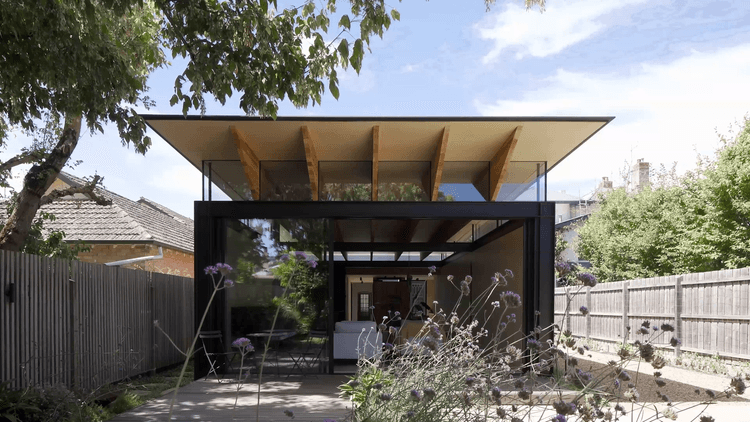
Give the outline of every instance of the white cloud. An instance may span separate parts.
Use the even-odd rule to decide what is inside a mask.
[[[423,66],[420,64],[406,64],[408,65],[404,65],[401,69],[401,73],[411,73],[422,69]]]
[[[606,26],[602,18],[626,6],[645,2],[645,0],[574,0],[550,2],[544,14],[532,10],[528,11],[517,2],[509,2],[503,11],[492,15],[474,26],[482,39],[494,41],[494,47],[483,58],[483,64],[495,62],[504,50],[514,48],[518,60],[528,55],[536,57],[544,57],[558,53],[567,48],[590,37],[600,31]]]
[[[694,167],[696,150],[703,154],[713,152],[718,145],[715,130],[724,131],[734,122],[750,111],[750,83],[750,43],[709,53],[696,52],[667,64],[642,64],[625,76],[614,76],[567,72],[560,70],[535,90],[526,92],[520,100],[501,100],[489,105],[475,100],[475,106],[484,115],[540,116],[551,115],[585,116],[590,115],[613,115],[618,118],[558,166],[550,175],[553,180],[595,179],[604,176],[617,175],[625,160],[641,158],[654,164],[678,162],[678,170],[682,171]]]

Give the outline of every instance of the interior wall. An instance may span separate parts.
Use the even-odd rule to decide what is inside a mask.
[[[373,293],[373,282],[374,278],[384,276],[406,278],[408,274],[389,274],[378,275],[365,275],[351,274],[347,275],[347,291],[348,297],[346,315],[349,321],[356,320],[356,316],[358,304],[358,293],[363,292],[368,292]],[[434,277],[428,277],[425,275],[413,275],[413,277],[422,280],[426,280],[427,289],[426,294],[427,304],[433,308],[433,301],[436,300],[436,282]],[[360,276],[362,279],[363,283],[360,282]]]
[[[436,277],[436,293],[439,303],[438,307],[449,313],[453,308],[457,301],[461,300],[458,312],[459,316],[467,308],[469,301],[461,297],[460,293],[447,279],[448,275],[454,275],[454,283],[457,287],[466,275],[471,275],[473,280],[471,284],[471,298],[475,297],[490,286],[492,277],[498,272],[504,273],[506,269],[510,269],[514,274],[513,278],[508,279],[508,286],[496,288],[485,306],[485,312],[478,314],[481,326],[484,321],[482,314],[489,315],[492,309],[491,302],[499,299],[499,292],[512,291],[519,294],[523,301],[523,229],[519,228],[472,253],[466,255],[451,263],[440,268],[439,273]],[[513,334],[507,340],[514,341],[522,337],[520,330],[523,326],[521,307],[509,310],[506,314],[516,313],[515,323],[509,322],[505,333]],[[496,327],[499,321],[497,311],[488,322],[487,327]]]
[[[350,296],[349,297],[347,314],[348,316],[348,320],[357,320],[358,306],[358,295],[362,292],[369,292],[372,298],[373,286],[373,276],[361,276],[363,283],[360,282],[360,276],[352,276],[348,276]]]

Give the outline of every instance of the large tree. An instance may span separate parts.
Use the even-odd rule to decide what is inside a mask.
[[[53,198],[44,196],[77,146],[82,124],[92,132],[101,131],[106,123],[117,127],[123,144],[133,146],[136,152],[144,154],[151,144],[144,122],[135,111],[135,107],[152,105],[146,94],[148,76],[154,69],[168,65],[164,52],[187,59],[185,68],[176,78],[171,105],[181,104],[184,114],[193,109],[205,111],[205,94],[223,103],[234,93],[240,96],[240,109],[250,115],[276,116],[279,102],[286,99],[299,108],[320,102],[326,90],[338,99],[337,69],[352,67],[359,72],[372,35],[382,36],[399,14],[383,0],[348,0],[344,13],[337,11],[337,0],[303,1],[296,7],[280,8],[275,0],[0,0],[0,109],[0,148],[5,145],[9,131],[22,130],[35,141],[20,154],[0,163],[0,186],[7,187],[10,170],[21,164],[33,164],[24,178],[23,188],[18,192],[13,210],[0,233],[0,249],[19,250],[27,237],[35,215],[42,203]],[[527,7],[544,5],[544,0],[525,0]],[[92,184],[79,188],[93,195]],[[484,0],[488,8],[495,1]]]
[[[657,183],[635,194],[628,194],[621,187],[603,197],[599,208],[578,231],[577,248],[579,255],[591,261],[594,272],[601,281],[612,281],[695,272],[709,271],[750,266],[750,119],[745,121],[739,133],[732,137],[722,137],[720,147],[715,157],[703,161],[699,168],[680,177],[668,174],[658,179],[672,181],[668,183]]]

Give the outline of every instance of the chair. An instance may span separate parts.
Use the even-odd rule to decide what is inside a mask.
[[[232,363],[235,358],[239,353],[238,351],[233,351],[227,352],[223,342],[223,336],[221,331],[201,331],[199,335],[206,358],[209,362],[210,368],[205,378],[207,378],[213,373],[219,383],[223,382],[218,371],[225,364],[229,369],[234,370]],[[220,351],[216,352],[210,351],[209,345],[214,341],[218,342]]]
[[[310,331],[306,340],[304,346],[287,351],[293,362],[292,370],[287,376],[287,378],[293,374],[296,368],[300,374],[304,377],[309,375],[317,377],[312,373],[315,366],[320,364],[327,342],[328,337],[326,332],[322,331]],[[321,338],[323,341],[319,341]]]

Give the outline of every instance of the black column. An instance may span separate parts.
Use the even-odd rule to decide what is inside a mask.
[[[213,284],[210,276],[205,274],[204,269],[208,266],[221,262],[224,254],[225,233],[223,219],[213,218],[208,211],[199,206],[200,201],[195,201],[195,223],[194,281],[194,330],[197,331],[205,310],[213,291]],[[217,330],[224,331],[224,316],[225,298],[224,291],[218,291],[215,297],[201,329],[202,331],[211,330]],[[203,353],[194,353],[194,379],[199,379],[207,375],[209,368]],[[196,348],[201,346],[200,340],[196,344]]]

